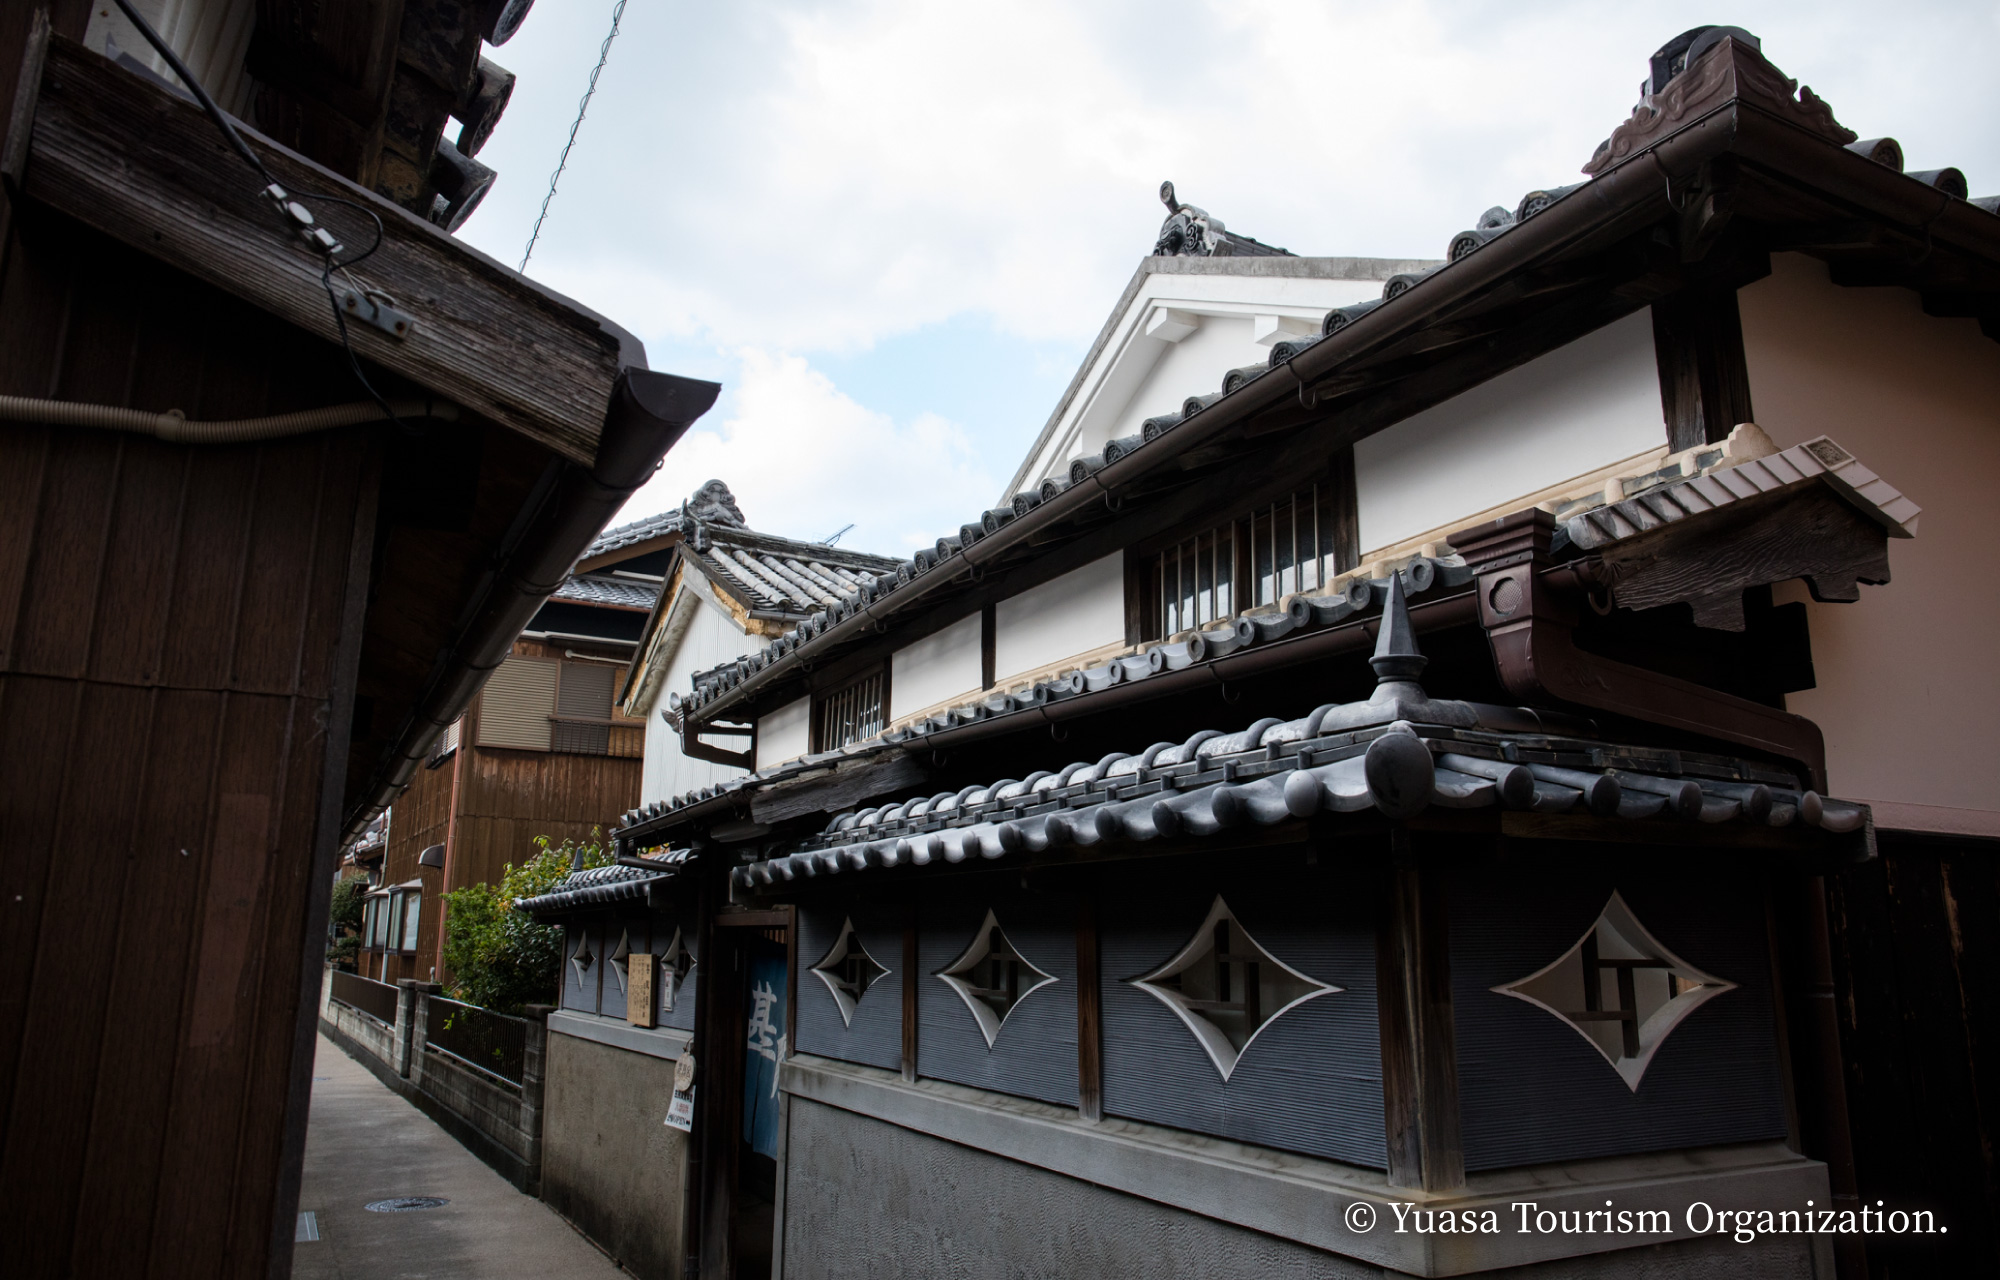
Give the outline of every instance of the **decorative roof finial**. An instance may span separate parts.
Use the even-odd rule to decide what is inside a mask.
[[[1162,182],[1159,193],[1162,201],[1170,215],[1179,213],[1183,207],[1177,202],[1174,184],[1170,179]]]
[[[710,480],[699,487],[683,505],[683,511],[691,513],[698,521],[724,528],[747,529],[747,521],[726,484],[719,480]]]
[[[1370,664],[1378,675],[1378,685],[1396,682],[1415,683],[1429,661],[1417,647],[1405,597],[1402,571],[1391,572],[1376,647]]]

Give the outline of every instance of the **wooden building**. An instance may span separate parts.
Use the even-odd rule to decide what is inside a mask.
[[[638,803],[645,737],[643,720],[624,715],[615,698],[617,683],[660,592],[655,556],[642,549],[606,550],[618,537],[614,530],[593,542],[580,561],[590,569],[569,575],[540,609],[462,717],[445,729],[393,808],[364,933],[361,973],[387,983],[405,978],[449,982],[443,947],[449,926],[441,895],[466,885],[500,882],[508,865],[518,865],[540,852],[534,840],[603,839],[611,817]]]
[[[603,1022],[670,1019],[692,1046],[671,1084],[691,1121],[680,1245],[701,1276],[1395,1274],[1900,1276],[1991,1271],[2000,1253],[1989,1090],[1999,766],[1985,744],[2000,701],[1982,639],[1995,629],[1993,594],[1964,587],[1964,550],[2000,535],[1986,486],[2000,365],[2000,216],[1951,169],[1907,172],[1893,140],[1860,140],[1734,28],[1697,28],[1655,54],[1641,103],[1584,164],[1584,179],[1487,212],[1446,256],[1209,383],[685,692],[681,734],[749,736],[757,770],[641,807],[617,831],[622,866],[583,873],[532,908],[568,924],[565,1003]],[[1796,1215],[1744,1239],[1688,1216],[1698,1204]],[[633,965],[677,1003],[631,1005]],[[1797,1230],[1807,1207],[1834,1214],[1832,1232]]]
[[[0,1231],[7,1275],[267,1276],[289,1270],[330,887],[340,847],[397,796],[585,548],[718,388],[646,370],[642,346],[607,320],[462,246],[447,233],[471,193],[442,185],[447,118],[492,123],[480,53],[527,5],[173,3],[175,41],[259,128],[208,111],[102,31],[113,6],[16,4],[0,9],[0,395],[0,825]]]

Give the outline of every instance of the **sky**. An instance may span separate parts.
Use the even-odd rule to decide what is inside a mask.
[[[1685,28],[1723,21],[1755,32],[1768,59],[1818,93],[1861,137],[1896,136],[1912,170],[1958,166],[1977,195],[2000,192],[2000,119],[1987,97],[2000,56],[2000,4],[1787,2],[1621,5],[1508,0],[1239,1],[1015,0],[1002,7],[903,0],[631,0],[527,271],[643,339],[651,368],[720,381],[724,393],[620,514],[620,523],[671,508],[706,479],[723,479],[756,529],[840,545],[905,556],[994,505],[1159,229],[1161,180],[1241,233],[1309,255],[1434,258],[1489,205],[1513,205],[1525,190],[1574,182],[1597,144],[1630,113],[1651,51]],[[609,24],[615,0],[539,0],[516,38],[488,55],[520,77],[508,111],[480,157],[501,175],[460,235],[507,265],[518,264]]]

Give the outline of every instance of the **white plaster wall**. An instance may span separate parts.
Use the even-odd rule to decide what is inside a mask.
[[[995,674],[997,683],[1103,646],[1122,642],[1125,634],[1124,572],[1122,553],[1116,553],[996,604]]]
[[[1223,376],[1232,368],[1268,362],[1273,334],[1261,343],[1253,337],[1258,316],[1285,316],[1301,331],[1316,332],[1327,310],[1379,297],[1383,281],[1300,276],[1156,273],[1148,276],[1116,322],[1109,340],[1085,375],[1056,428],[1030,466],[1024,482],[1034,486],[1051,475],[1067,472],[1070,459],[1099,451],[1110,440],[1138,433],[1145,418],[1175,410],[1189,397],[1219,391]],[[1175,344],[1144,333],[1148,318],[1164,308],[1199,317],[1201,327]]]
[[[981,649],[982,618],[977,612],[894,653],[891,658],[890,721],[962,695],[968,699],[980,691],[982,672]]]
[[[1413,536],[1663,445],[1667,439],[1649,310],[1639,311],[1358,442],[1355,448],[1360,543],[1363,556]]]
[[[1772,275],[1739,291],[1755,419],[1782,448],[1826,433],[1924,508],[1917,538],[1889,540],[1892,583],[1863,589],[1858,604],[1808,604],[1817,689],[1787,696],[1787,708],[1815,720],[1826,734],[1831,788],[1838,795],[1874,802],[1877,826],[2000,836],[2000,759],[1991,728],[2000,718],[2000,665],[1993,660],[2000,631],[2000,597],[1978,565],[2000,542],[2000,429],[2000,345],[1984,337],[1975,320],[1926,317],[1916,293],[1898,288],[1840,288],[1830,283],[1825,265],[1801,254],[1774,255]],[[1802,586],[1793,586],[1780,599],[1808,599]]]
[[[756,766],[762,770],[806,754],[810,748],[811,698],[807,697],[794,701],[759,719],[757,723]]]
[[[641,804],[663,801],[741,774],[745,771],[682,755],[680,736],[658,716],[668,694],[677,691],[685,698],[691,689],[693,674],[746,655],[767,641],[746,635],[713,605],[689,595],[691,614],[686,632],[670,659],[655,702],[645,709],[645,753],[642,771]],[[741,749],[742,739],[712,738],[712,742],[727,749]]]
[[[1175,343],[1167,344],[1124,404],[1071,449],[1071,457],[1096,452],[1109,440],[1140,433],[1145,418],[1178,411],[1187,398],[1220,390],[1222,378],[1232,368],[1269,361],[1269,347],[1253,341],[1253,317],[1245,315],[1199,316],[1200,328]],[[1141,336],[1141,342],[1158,342]]]

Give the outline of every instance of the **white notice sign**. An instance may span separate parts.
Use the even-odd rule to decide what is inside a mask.
[[[693,1113],[692,1088],[686,1093],[672,1093],[668,1112],[664,1123],[668,1127],[691,1133]]]

